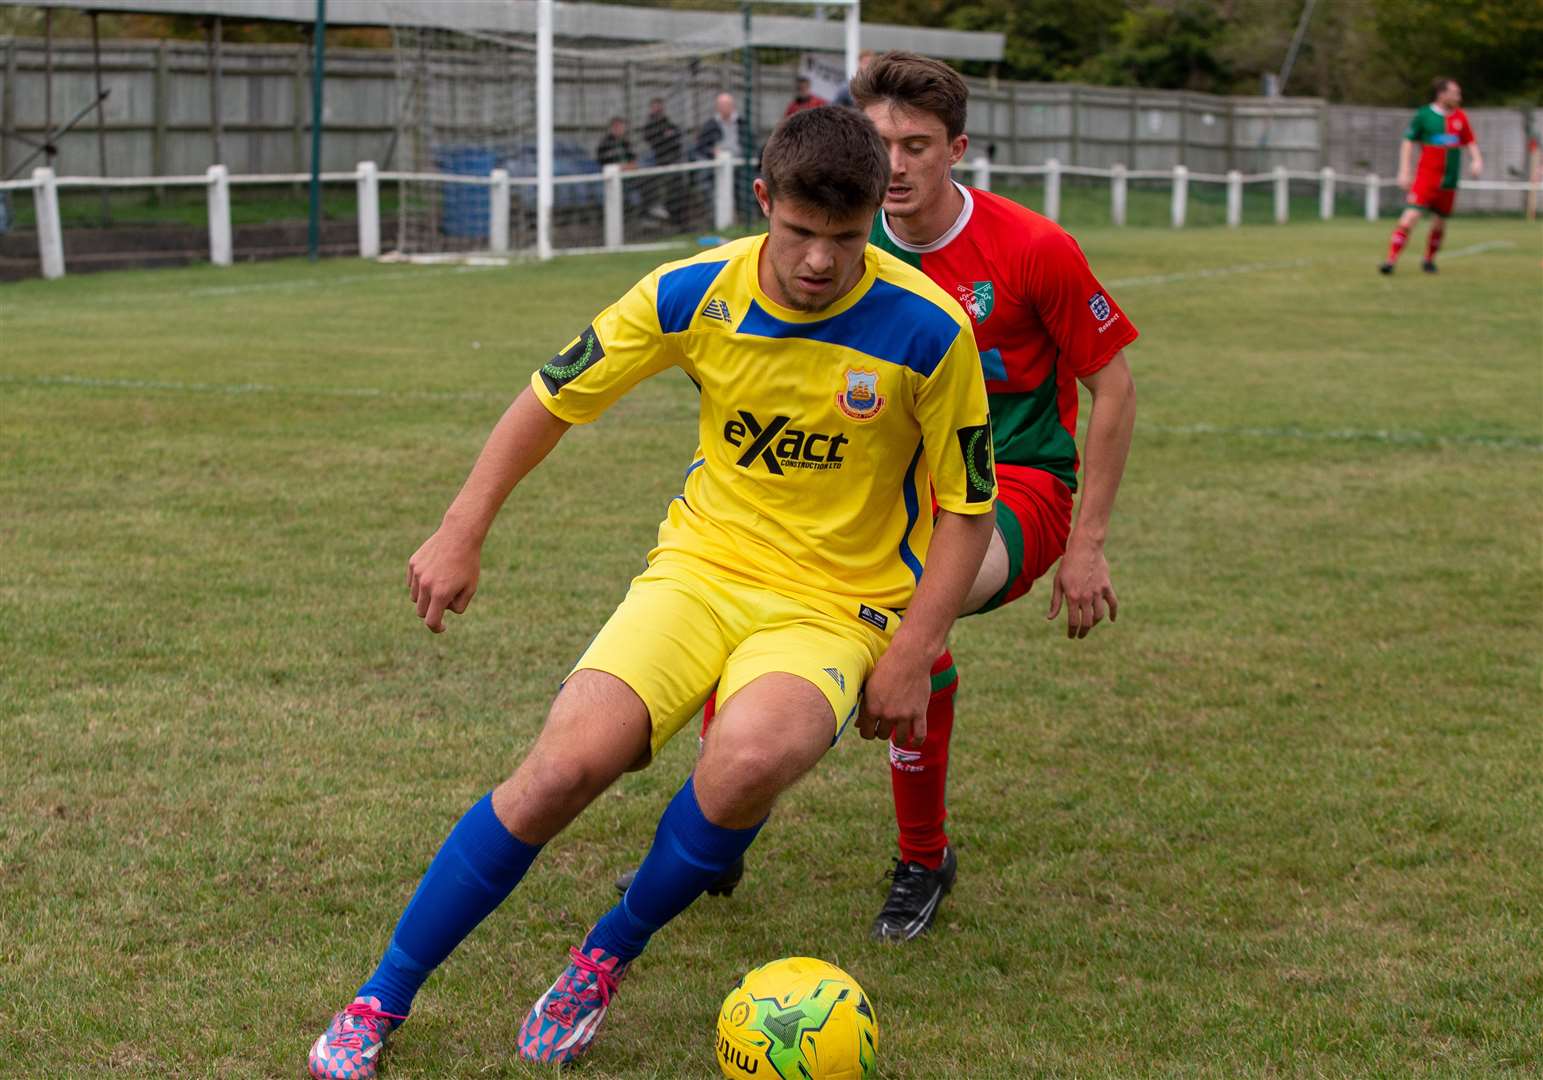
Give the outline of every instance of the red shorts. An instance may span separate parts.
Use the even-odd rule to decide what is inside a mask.
[[[1436,187],[1423,187],[1418,185],[1410,188],[1406,202],[1407,207],[1430,211],[1442,217],[1449,217],[1452,212],[1457,189],[1447,189]]]
[[[994,610],[1027,593],[1035,580],[1044,574],[1064,553],[1070,527],[1073,501],[1071,492],[1061,480],[1045,470],[998,463],[996,473],[998,489],[995,516],[996,529],[1002,534],[1009,556],[1009,579],[1002,589],[982,606],[977,613]]]

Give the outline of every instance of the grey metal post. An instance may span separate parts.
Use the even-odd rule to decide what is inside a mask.
[[[753,183],[755,169],[752,160],[754,156],[755,121],[754,102],[754,81],[755,69],[752,45],[752,10],[750,0],[742,0],[744,47],[743,52],[744,92],[742,137],[739,152],[746,161],[744,171],[736,177],[745,204],[746,224],[752,224],[754,219],[750,204],[752,200],[748,189]]]
[[[1190,104],[1187,95],[1181,94],[1179,100],[1179,115],[1180,123],[1177,164],[1188,165],[1189,129],[1189,122]]]
[[[167,158],[167,133],[170,95],[168,49],[165,39],[157,43],[156,63],[154,83],[154,128],[152,146],[153,172],[160,177],[169,173]],[[163,205],[166,197],[166,188],[160,185],[156,190],[156,202]]]
[[[293,74],[292,97],[293,102],[291,139],[292,151],[292,165],[290,171],[296,173],[301,171],[304,163],[303,142],[305,99],[305,71],[307,54],[305,49],[297,49],[295,56],[296,62]],[[299,195],[299,188],[297,184],[293,189],[295,194]]]
[[[1078,166],[1083,164],[1080,152],[1080,98],[1079,87],[1074,84],[1070,89],[1070,165]]]
[[[1123,163],[1117,163],[1112,167],[1111,186],[1111,223],[1116,226],[1125,226],[1127,219],[1127,169]]]
[[[313,36],[314,60],[312,83],[312,111],[310,189],[308,237],[308,257],[314,261],[319,257],[322,132],[323,106],[323,83],[325,67],[326,0],[316,0],[316,18]]]
[[[1128,161],[1131,169],[1140,170],[1137,142],[1139,130],[1139,91],[1132,90],[1130,97],[1129,134],[1129,144]]]
[[[208,51],[210,126],[212,145],[212,163],[224,164],[221,97],[222,83],[222,17],[217,15],[212,17],[208,25]]]
[[[53,132],[52,113],[53,91],[53,40],[52,36],[53,18],[53,9],[45,9],[45,79],[44,96],[45,104],[44,127],[44,139],[51,147]],[[45,163],[51,168],[54,164],[54,154],[51,150],[45,154]]]
[[[15,90],[17,82],[17,48],[15,39],[7,41],[3,80],[3,85],[0,85],[0,178],[8,178],[10,174],[10,143],[7,133],[15,128]]]
[[[105,97],[102,86],[98,17],[98,12],[92,11],[90,15],[93,57],[93,69],[96,101],[97,138],[99,162],[99,175],[105,178],[108,174],[105,135],[104,101]],[[109,191],[104,187],[100,191],[101,213],[101,223],[104,228],[111,224],[111,211]]]

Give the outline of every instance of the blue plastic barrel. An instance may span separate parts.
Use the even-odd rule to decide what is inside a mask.
[[[491,192],[489,187],[477,185],[445,184],[442,188],[442,207],[440,231],[447,236],[475,238],[488,238],[490,231]],[[435,149],[433,157],[437,171],[464,176],[488,177],[496,166],[497,154],[492,148],[473,146],[443,146]]]

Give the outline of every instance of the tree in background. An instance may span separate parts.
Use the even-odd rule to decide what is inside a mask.
[[[1306,0],[864,0],[863,17],[869,21],[1003,33],[1006,53],[1000,64],[965,64],[968,73],[1034,81],[1066,81],[1245,94],[1260,93],[1263,74],[1279,72]],[[1473,105],[1543,103],[1543,0],[1317,0],[1285,93],[1367,104],[1410,105],[1423,101],[1430,77],[1437,73],[1457,78]],[[207,20],[187,16],[102,15],[103,37],[204,40]],[[298,23],[225,21],[223,35],[228,42],[301,43],[307,31]],[[0,36],[40,37],[44,29],[42,8],[0,8]],[[389,48],[388,29],[347,27],[328,30],[328,45]],[[89,21],[81,11],[58,10],[53,29],[57,38],[89,36]],[[738,0],[654,0],[658,6],[738,11]]]
[[[1146,0],[1126,4],[1111,45],[1077,66],[1070,74],[1078,81],[1107,85],[1169,88],[1228,93],[1237,79],[1223,53],[1228,26],[1218,4],[1204,0],[1180,0],[1176,3]]]

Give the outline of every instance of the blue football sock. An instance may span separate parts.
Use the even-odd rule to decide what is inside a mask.
[[[438,851],[402,915],[378,968],[359,990],[357,996],[379,998],[384,1011],[406,1016],[416,993],[427,977],[476,926],[508,896],[541,850],[514,837],[495,816],[490,792],[462,817]]]
[[[584,944],[585,951],[597,946],[629,962],[642,952],[652,934],[690,905],[735,860],[747,850],[765,821],[747,829],[730,829],[708,822],[696,799],[693,782],[689,778],[662,815],[652,845],[625,897],[596,924]]]

